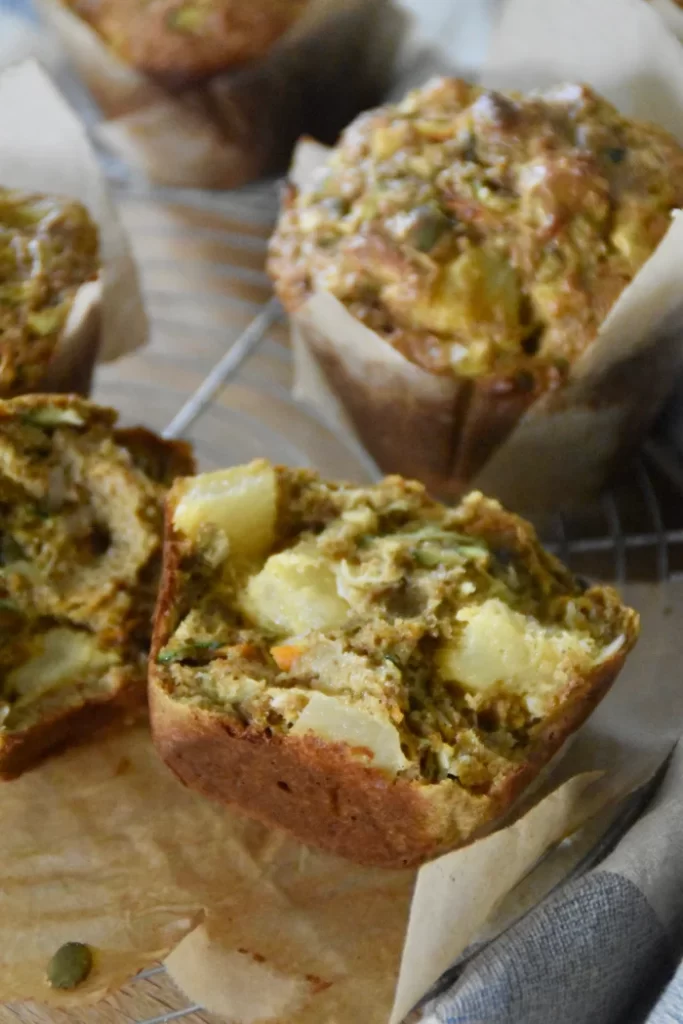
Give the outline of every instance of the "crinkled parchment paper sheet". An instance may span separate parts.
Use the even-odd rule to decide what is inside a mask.
[[[99,225],[102,260],[101,329],[102,333],[99,359],[107,361],[128,353],[145,343],[147,334],[147,322],[140,293],[136,268],[124,233],[96,158],[80,121],[55,88],[48,76],[34,60],[30,59],[6,69],[0,75],[0,186],[70,196],[83,202]],[[76,318],[85,316],[89,304],[79,302]],[[73,317],[68,329],[75,330]],[[0,11],[0,31],[2,31],[2,15]],[[93,290],[92,284],[81,290]]]
[[[471,485],[498,496],[510,506],[538,510],[547,505],[548,496],[562,494],[567,501],[595,492],[623,437],[648,399],[665,397],[683,361],[683,304],[680,267],[683,263],[683,217],[677,215],[660,246],[613,307],[596,340],[574,367],[573,384],[558,395],[546,395],[535,403],[474,479]],[[481,81],[492,87],[525,89],[568,81],[584,81],[594,86],[627,114],[660,123],[683,141],[683,63],[680,46],[656,10],[642,0],[551,0],[507,0]],[[317,367],[313,366],[303,337],[308,329],[326,336],[356,380],[374,380],[384,365],[387,379],[434,404],[445,401],[449,385],[414,366],[366,327],[354,323],[336,299],[326,293],[313,296],[293,320],[293,341],[297,361],[296,396],[348,428],[349,423]],[[326,152],[317,146],[315,152],[296,156],[293,179],[303,182]],[[647,393],[638,393],[644,372],[647,376]],[[600,402],[605,393],[617,393],[616,401]]]

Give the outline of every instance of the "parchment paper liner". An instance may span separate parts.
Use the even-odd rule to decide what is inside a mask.
[[[284,167],[297,137],[306,131],[332,142],[339,131],[358,111],[379,101],[390,84],[396,51],[405,19],[387,0],[311,0],[310,11],[262,58],[243,67],[215,74],[198,83],[169,91],[160,84],[126,65],[109,50],[97,34],[58,0],[38,0],[37,6],[45,21],[57,32],[75,66],[107,118],[97,129],[97,135],[107,148],[152,181],[164,185],[203,188],[232,188]]]
[[[667,427],[669,434],[682,452],[683,450],[683,379],[679,378],[676,394],[668,406]],[[671,0],[643,0],[649,3],[663,18],[671,31],[682,44],[683,42],[683,9]],[[679,61],[683,66],[683,49],[679,49]]]
[[[146,341],[147,325],[135,267],[126,237],[82,125],[41,68],[31,59],[3,71],[0,75],[0,185],[30,191],[69,196],[84,203],[99,226],[102,268],[99,279],[83,286],[78,292],[63,336],[39,390],[88,394],[95,361],[110,361],[136,349]]]
[[[34,391],[45,393],[76,393],[86,396],[90,395],[94,369],[97,362],[101,344],[102,284],[101,275],[97,280],[82,286],[77,293],[63,334],[46,369],[46,373]]]
[[[495,376],[472,382],[432,375],[411,363],[374,332],[358,322],[329,294],[317,293],[290,317],[297,364],[295,394],[329,417],[336,410],[337,422],[355,432],[383,471],[418,477],[438,495],[449,498],[475,486],[523,512],[537,513],[578,503],[592,497],[613,470],[619,468],[653,421],[683,365],[683,297],[680,268],[683,263],[683,218],[675,216],[664,240],[614,306],[592,345],[574,365],[570,384],[557,392],[536,393],[503,386]],[[643,117],[645,105],[650,119],[667,125],[683,142],[683,66],[679,47],[657,14],[640,0],[613,0],[600,7],[599,19],[610,25],[610,55],[605,53],[603,26],[593,26],[598,13],[581,3],[554,2],[551,11],[532,0],[508,3],[483,82],[499,87],[522,87],[566,80],[588,81],[629,114]],[[307,180],[325,153],[303,141],[296,152],[291,175],[296,186]],[[629,72],[629,61],[648,88],[644,103]],[[656,80],[645,79],[643,53],[656,64]],[[666,76],[667,98],[664,103],[656,85]],[[306,366],[313,356],[323,374]],[[668,78],[668,61],[675,62],[675,72]],[[615,25],[616,6],[622,23]],[[584,33],[593,43],[584,46]]]

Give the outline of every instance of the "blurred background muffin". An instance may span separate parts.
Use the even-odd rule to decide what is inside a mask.
[[[72,318],[78,293],[99,277],[98,231],[84,206],[73,200],[0,188],[0,397],[9,397],[32,391],[69,391],[87,394],[99,345],[99,326],[91,312],[84,320]]]
[[[96,133],[110,152],[157,184],[203,188],[232,188],[285,168],[296,139],[305,132],[330,143],[359,111],[384,99],[393,79],[395,58],[407,17],[389,0],[253,0],[248,4],[226,0],[37,0],[38,11],[53,29],[105,116]]]
[[[399,102],[363,115],[349,127],[325,164],[300,190],[291,187],[271,246],[269,266],[281,301],[295,316],[313,295],[330,294],[381,343],[364,334],[365,357],[343,351],[321,332],[308,331],[307,340],[360,435],[382,469],[420,477],[442,495],[461,493],[531,405],[550,392],[561,394],[578,362],[594,343],[609,311],[666,234],[674,212],[683,202],[683,150],[671,136],[655,126],[630,121],[586,86],[568,85],[526,95],[490,92],[456,79],[438,79]],[[649,422],[662,395],[653,380],[650,397],[641,402],[635,419]]]
[[[302,16],[310,0],[260,0],[246,4],[238,0],[153,0],[144,3],[139,0],[65,0],[66,4],[82,20],[93,27],[108,47],[127,64],[144,73],[166,79],[176,84],[203,78],[214,73],[261,57]]]

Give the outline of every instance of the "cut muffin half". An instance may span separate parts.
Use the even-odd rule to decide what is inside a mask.
[[[638,634],[638,617],[610,587],[585,586],[541,547],[531,525],[475,492],[452,510],[430,499],[421,485],[394,476],[368,488],[322,480],[312,472],[257,463],[175,482],[168,500],[163,574],[150,661],[150,703],[154,741],[161,755],[182,782],[314,845],[368,865],[412,866],[490,830],[566,739],[582,723],[613,682]]]
[[[144,704],[146,673],[152,614],[161,564],[164,495],[175,475],[194,471],[190,450],[184,443],[166,442],[143,429],[115,431],[116,412],[74,397],[35,394],[0,403],[0,778],[14,778],[59,744],[89,735],[93,728]]]

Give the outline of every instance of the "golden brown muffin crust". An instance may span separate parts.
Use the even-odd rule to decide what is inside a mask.
[[[268,826],[282,829],[298,840],[361,864],[387,868],[415,867],[455,847],[466,845],[494,830],[526,788],[567,740],[584,722],[611,687],[623,664],[624,654],[615,655],[588,679],[579,681],[562,717],[551,723],[538,737],[526,763],[513,767],[485,795],[458,789],[452,782],[427,790],[416,781],[387,778],[386,774],[353,760],[342,747],[320,742],[309,736],[296,740],[247,729],[229,716],[222,717],[205,709],[177,703],[161,686],[150,687],[150,707],[155,745],[163,759],[182,784],[250,816]]]
[[[99,270],[98,232],[84,207],[74,200],[30,194],[15,190],[0,189],[0,397],[8,397],[34,389],[38,386],[59,343],[77,291],[83,284],[96,278]]]
[[[292,189],[271,244],[269,267],[285,307],[293,311],[315,290],[330,291],[357,317],[413,361],[431,372],[471,377],[520,371],[530,377],[530,389],[546,390],[562,383],[572,362],[589,346],[616,299],[661,241],[670,224],[672,211],[683,205],[683,149],[659,127],[630,121],[585,85],[566,85],[525,95],[487,91],[456,79],[439,79],[409,94],[401,103],[364,114],[348,128],[319,177],[298,196]]]
[[[74,13],[90,25],[119,58],[142,72],[161,77],[170,84],[185,84],[261,57],[302,16],[310,0],[255,0],[245,3],[240,0],[109,0],[64,0]]]

